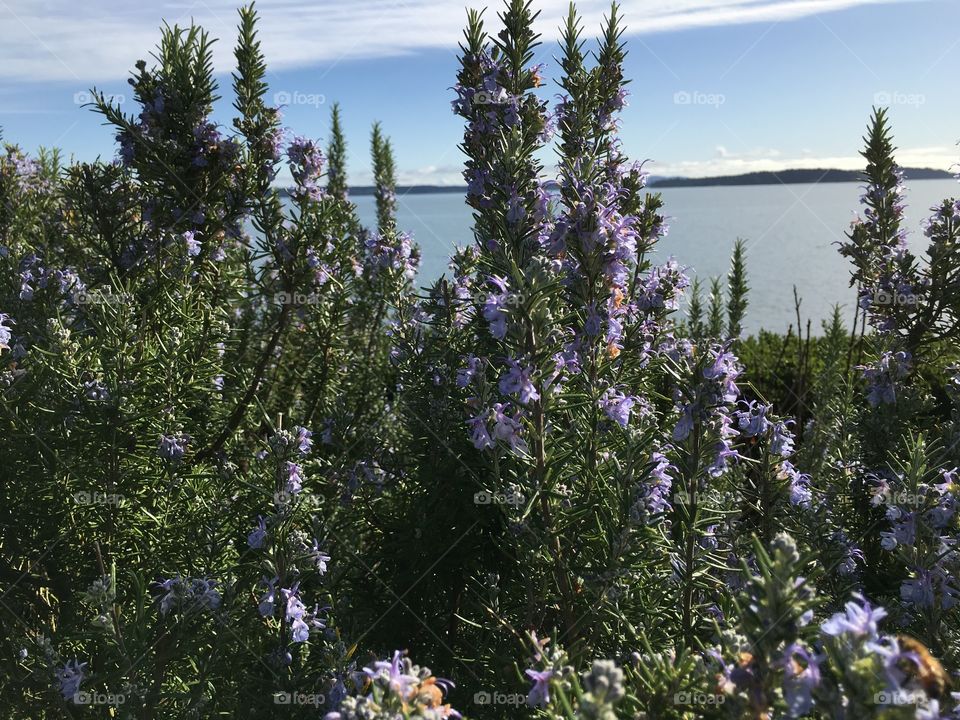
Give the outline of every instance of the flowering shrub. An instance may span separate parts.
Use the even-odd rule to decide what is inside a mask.
[[[12,145],[0,159],[0,345],[4,468],[0,570],[5,663],[0,698],[18,717],[66,717],[585,718],[957,718],[951,680],[960,664],[957,573],[960,367],[957,346],[960,203],[949,199],[931,211],[926,257],[914,255],[902,220],[905,193],[884,111],[876,111],[867,136],[865,209],[839,250],[852,261],[861,321],[847,330],[838,312],[815,342],[800,342],[788,385],[760,341],[740,336],[748,297],[745,245],[737,242],[726,287],[714,280],[706,304],[694,282],[686,318],[677,313],[690,282],[680,261],[657,253],[668,232],[661,197],[646,190],[644,167],[625,158],[617,135],[626,93],[619,12],[614,4],[591,57],[572,8],[560,44],[560,94],[553,106],[541,97],[546,68],[532,64],[538,42],[529,3],[509,0],[492,35],[478,12],[469,12],[452,109],[465,123],[467,201],[473,210],[475,243],[454,253],[449,276],[416,293],[419,248],[398,224],[391,144],[377,125],[371,138],[378,226],[364,228],[348,195],[340,108],[334,107],[328,146],[283,129],[279,109],[266,105],[266,71],[252,7],[240,10],[231,130],[217,123],[209,37],[199,27],[164,29],[154,67],[139,62],[130,81],[140,112],[129,117],[100,93],[92,105],[116,131],[117,160],[64,166],[55,152],[29,158]],[[547,173],[539,159],[550,143],[559,151],[556,173]],[[293,187],[276,186],[285,165]]]

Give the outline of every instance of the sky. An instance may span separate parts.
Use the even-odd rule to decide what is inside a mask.
[[[648,160],[652,174],[698,177],[803,167],[862,168],[858,154],[872,105],[889,106],[900,165],[949,169],[960,160],[960,93],[956,92],[956,72],[960,64],[960,0],[623,0],[630,98],[622,116],[623,149],[631,159]],[[268,100],[284,105],[284,123],[297,134],[327,140],[331,104],[340,102],[348,144],[348,169],[351,185],[370,184],[369,130],[379,120],[394,143],[400,184],[460,184],[462,121],[450,109],[466,10],[462,0],[260,0],[260,37],[270,70]],[[230,126],[230,75],[237,14],[234,0],[176,0],[137,3],[121,0],[0,0],[0,124],[5,140],[34,153],[40,146],[56,147],[80,161],[115,157],[112,133],[84,103],[92,86],[114,96],[128,114],[138,114],[126,81],[137,59],[149,60],[162,24],[201,24],[217,39],[215,59],[223,97],[215,119]],[[533,0],[543,41],[536,58],[547,65],[543,98],[555,97],[559,30],[568,3],[555,0]],[[584,0],[578,3],[587,37],[599,34],[608,1]],[[496,32],[501,4],[491,2],[485,14],[489,31]]]

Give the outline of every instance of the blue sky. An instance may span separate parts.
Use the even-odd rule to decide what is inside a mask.
[[[861,167],[857,152],[872,104],[890,105],[901,164],[949,169],[960,157],[960,94],[956,93],[956,70],[960,65],[960,3],[955,0],[624,0],[631,98],[623,116],[623,148],[634,159],[651,159],[654,174],[702,176],[797,167]],[[379,119],[394,142],[401,183],[459,184],[461,121],[450,112],[457,48],[465,12],[460,0],[260,0],[261,37],[270,66],[271,96],[286,102],[285,121],[296,133],[326,139],[331,102],[341,102],[349,142],[351,183],[369,183],[367,156],[369,125]],[[229,75],[236,20],[235,3],[228,0],[130,3],[126,0],[0,0],[0,123],[6,140],[33,151],[40,145],[57,146],[81,160],[114,156],[112,137],[98,116],[79,106],[91,85],[124,99],[124,110],[135,112],[125,80],[136,59],[146,58],[157,40],[160,20],[183,24],[193,18],[220,38],[216,59],[225,101],[219,121],[229,125]],[[566,2],[535,0],[545,45],[539,50],[549,78],[556,71],[557,33]],[[608,6],[603,0],[579,2],[588,32],[595,33]],[[500,4],[491,4],[486,16],[492,27]],[[548,84],[544,97],[557,91]]]

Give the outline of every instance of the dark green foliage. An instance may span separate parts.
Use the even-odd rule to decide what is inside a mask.
[[[728,337],[735,338],[740,337],[742,330],[742,323],[746,314],[748,303],[747,297],[749,289],[747,282],[745,240],[737,239],[733,252],[730,270],[727,277],[727,322],[726,333]]]

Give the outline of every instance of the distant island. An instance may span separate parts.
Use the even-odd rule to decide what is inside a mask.
[[[756,172],[737,175],[697,178],[651,176],[648,180],[648,187],[660,188],[759,185],[858,182],[863,179],[862,171],[830,169],[791,169],[775,172]],[[448,193],[466,194],[466,186],[458,185],[406,185],[396,187],[397,196],[410,195]],[[951,179],[955,175],[945,171],[928,168],[903,168],[907,180],[940,179]],[[351,196],[369,196],[375,194],[375,186],[353,186],[348,189]],[[546,186],[551,189],[556,189],[557,185],[554,181],[547,181]],[[280,193],[287,195],[289,190],[283,188]]]
[[[793,169],[775,172],[757,172],[737,175],[701,178],[686,178],[680,177],[658,178],[648,183],[652,187],[691,187],[815,183],[860,182],[863,178],[863,171],[828,169]],[[949,179],[955,176],[948,172],[927,168],[903,168],[904,175],[909,180],[932,179]]]

